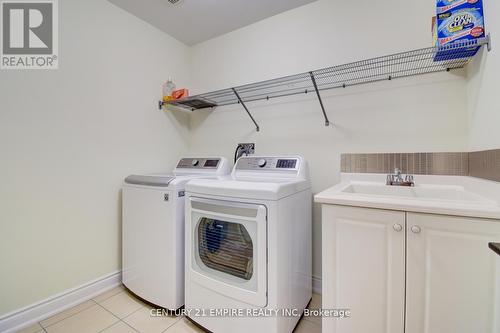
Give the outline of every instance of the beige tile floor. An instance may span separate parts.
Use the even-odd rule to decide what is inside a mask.
[[[126,290],[123,286],[119,286],[82,303],[17,332],[18,333],[138,333],[194,333],[204,332],[184,317],[167,316],[157,317],[150,316],[151,306],[144,303]],[[299,333],[321,333],[321,319],[312,317],[304,317],[297,326],[294,332]],[[313,309],[319,308],[321,304],[321,296],[314,294],[313,299],[309,307]]]

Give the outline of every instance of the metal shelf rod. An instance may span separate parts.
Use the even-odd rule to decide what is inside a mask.
[[[231,88],[238,100],[245,110],[255,125],[256,127],[256,131],[258,132],[260,131],[260,127],[259,126],[251,114],[243,101],[238,93],[235,88]]]
[[[423,71],[428,70],[432,72],[443,71],[450,69],[455,69],[464,67],[467,63],[469,59],[461,59],[451,59],[446,64],[447,66],[441,63],[436,63],[429,66],[425,66],[416,68],[405,68],[395,71],[382,71],[383,73],[378,72],[371,75],[367,75],[357,76],[352,74],[366,72],[366,69],[353,71],[344,73],[345,74],[350,74],[351,77],[346,79],[334,81],[330,83],[321,85],[318,84],[318,90],[321,91],[337,88],[335,84],[346,83],[346,87],[353,85],[347,82],[363,79],[367,79],[360,84],[374,82],[372,78],[383,77],[381,80],[387,79],[389,75],[393,78],[404,77],[408,75],[396,75],[413,71]],[[244,96],[245,102],[249,102],[263,99],[287,96],[304,93],[307,90],[314,88],[314,84],[305,86],[276,90],[266,93],[261,93]],[[370,71],[381,69],[390,66],[385,64],[384,66],[368,67],[366,68]],[[408,63],[398,62],[391,65],[393,66],[406,65]],[[298,90],[296,92],[285,94],[283,93],[285,92],[294,90]],[[226,101],[222,101],[221,105],[226,103],[230,103],[230,99]],[[313,73],[316,80],[320,74],[315,74]],[[279,86],[280,87],[284,87],[287,85],[283,84]],[[421,61],[417,59],[411,62]],[[246,91],[243,93],[247,93],[250,91]],[[275,86],[272,88],[279,88]]]

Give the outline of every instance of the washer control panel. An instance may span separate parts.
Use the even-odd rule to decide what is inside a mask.
[[[245,157],[238,160],[235,169],[238,170],[270,170],[279,171],[294,170],[292,171],[298,170],[299,166],[299,158],[289,157]]]
[[[177,167],[178,168],[199,169],[215,169],[219,166],[220,160],[220,158],[183,158],[178,162]]]

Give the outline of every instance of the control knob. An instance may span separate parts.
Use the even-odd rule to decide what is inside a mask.
[[[193,159],[195,160],[192,160],[192,166],[194,167],[198,165],[199,163],[199,161],[197,159]]]
[[[260,159],[258,162],[258,166],[261,168],[263,168],[267,163],[268,162],[264,159]]]

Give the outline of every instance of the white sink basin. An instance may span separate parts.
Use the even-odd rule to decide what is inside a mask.
[[[342,173],[340,183],[315,195],[315,201],[319,203],[402,211],[459,216],[491,218],[500,220],[500,183],[470,177],[448,176],[415,175],[416,187],[386,186],[386,174],[352,174]]]
[[[344,193],[377,196],[405,198],[409,198],[435,200],[457,201],[465,203],[467,202],[477,204],[488,204],[492,203],[491,201],[471,192],[465,191],[462,187],[458,186],[434,185],[424,185],[412,187],[392,186],[388,186],[384,184],[372,183],[374,184],[360,183],[351,183],[340,192]]]

